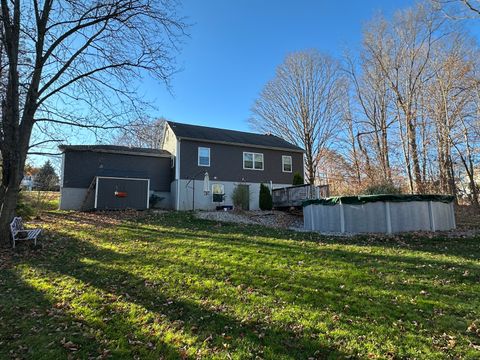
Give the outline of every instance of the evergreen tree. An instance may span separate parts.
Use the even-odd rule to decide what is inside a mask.
[[[293,177],[292,185],[302,185],[304,184],[304,180],[300,173],[296,171]]]
[[[271,210],[273,206],[273,203],[272,196],[268,187],[262,183],[260,186],[259,199],[259,205],[261,210]]]
[[[35,186],[37,190],[49,191],[53,191],[58,189],[59,179],[53,167],[48,160],[40,169],[35,177]]]

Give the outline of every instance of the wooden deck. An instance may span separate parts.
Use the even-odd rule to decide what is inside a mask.
[[[275,208],[298,207],[302,206],[303,201],[311,199],[317,199],[329,196],[329,192],[328,185],[317,186],[308,184],[300,185],[287,187],[283,188],[273,189],[272,194],[273,201],[273,205]]]

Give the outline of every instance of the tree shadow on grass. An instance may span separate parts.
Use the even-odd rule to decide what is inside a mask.
[[[280,240],[267,240],[261,237],[250,237],[246,234],[239,234],[237,226],[215,228],[211,227],[210,233],[179,226],[159,232],[136,225],[136,230],[147,235],[151,242],[174,236],[179,240],[174,245],[177,249],[202,248],[210,253],[218,253],[216,257],[212,258],[210,266],[203,264],[195,264],[176,258],[175,262],[181,272],[185,273],[200,274],[207,278],[216,278],[221,282],[225,272],[219,274],[218,269],[229,269],[236,274],[250,274],[251,278],[237,276],[236,280],[253,287],[260,286],[265,294],[274,288],[277,296],[288,294],[301,294],[305,296],[290,298],[296,304],[302,304],[311,308],[319,308],[326,307],[349,316],[360,317],[367,323],[376,317],[382,320],[375,325],[371,324],[371,328],[384,326],[388,328],[398,319],[410,321],[414,324],[421,322],[426,329],[430,328],[431,334],[443,334],[454,330],[463,332],[475,309],[476,289],[479,278],[479,264],[470,259],[466,260],[442,257],[428,258],[413,251],[406,255],[404,248],[400,253],[395,252],[388,254],[366,252],[327,247],[316,247],[306,249],[304,245]],[[239,264],[238,257],[261,257],[265,254],[277,259],[285,259],[290,263],[310,257],[318,257],[319,262],[326,260],[341,268],[350,267],[361,273],[359,278],[361,282],[347,285],[345,289],[339,290],[344,284],[356,279],[326,278],[312,273],[296,276],[294,280],[288,277],[288,271],[301,271],[303,264],[282,269],[273,269],[262,266],[273,262],[268,257],[263,261]],[[448,320],[434,320],[438,313],[443,313],[456,322],[455,328]],[[366,330],[369,325],[359,325],[356,330]],[[409,331],[416,335],[417,330],[412,324]],[[395,283],[390,278],[395,277]],[[349,311],[344,311],[347,305]],[[353,323],[350,328],[356,328]]]
[[[202,249],[230,256],[234,255],[250,257],[265,254],[276,256],[275,260],[282,259],[291,263],[294,259],[305,260],[307,253],[311,259],[323,260],[327,257],[336,261],[346,262],[363,270],[371,270],[385,274],[401,269],[405,276],[416,276],[425,272],[432,276],[442,276],[451,269],[456,270],[450,273],[449,277],[453,277],[458,281],[476,284],[479,279],[480,262],[469,258],[467,263],[461,259],[454,259],[446,257],[439,257],[433,258],[424,256],[408,249],[392,248],[390,253],[381,252],[382,247],[374,246],[368,246],[373,251],[348,251],[343,248],[324,246],[316,246],[277,239],[265,238],[261,236],[254,236],[238,233],[238,229],[234,228],[232,232],[219,231],[218,229],[213,229],[209,232],[192,231],[187,228],[175,227],[170,227],[166,230],[157,230],[145,227],[140,224],[122,224],[120,228],[135,235],[136,240],[150,244],[174,237],[177,241],[175,246],[187,248],[192,246],[189,241],[182,244],[182,239],[186,240],[195,240],[195,249]],[[431,254],[425,251],[425,255]],[[406,254],[407,250],[411,254]]]
[[[293,240],[309,242],[345,245],[368,246],[373,246],[385,248],[404,249],[411,251],[420,251],[444,255],[456,256],[471,260],[480,259],[480,238],[456,238],[444,233],[415,232],[391,235],[379,235],[331,236],[310,232],[298,232],[291,230],[270,228],[259,225],[225,223],[194,218],[194,214],[170,212],[157,217],[146,217],[138,221],[145,223],[167,224],[172,228],[201,230],[219,234],[231,235],[233,233],[271,238],[273,237],[277,240]]]
[[[402,249],[457,257],[475,261],[480,258],[480,238],[462,238],[448,237],[443,233],[407,233],[390,236],[368,235],[361,235],[345,237],[324,235],[312,232],[296,232],[291,230],[270,228],[259,225],[228,223],[195,218],[194,214],[182,212],[168,212],[158,215],[145,212],[114,212],[88,213],[70,212],[66,213],[50,213],[53,218],[66,219],[95,226],[101,225],[106,227],[121,228],[130,231],[137,231],[139,235],[145,235],[174,234],[178,237],[188,237],[194,235],[200,238],[196,232],[202,231],[217,235],[224,235],[229,237],[238,236],[245,238],[249,237],[248,241],[255,241],[254,237],[274,238],[276,241],[267,241],[263,239],[259,241],[263,246],[269,245],[273,247],[286,246],[281,240],[293,240],[301,242],[305,242],[373,247],[377,247],[389,249]],[[161,231],[145,228],[145,225],[161,226],[169,230]],[[290,246],[293,251],[299,247]]]
[[[62,359],[73,355],[79,358],[87,358],[94,355],[98,355],[102,345],[90,337],[78,338],[78,333],[83,331],[83,324],[75,322],[75,318],[56,305],[53,299],[41,291],[36,289],[25,281],[15,269],[4,269],[0,274],[0,317],[1,321],[0,332],[0,358],[27,358],[32,359],[41,358]]]
[[[220,256],[216,259],[217,265],[221,264],[223,268],[234,266],[237,273],[251,274],[259,272],[279,282],[285,280],[282,275],[287,269],[272,270],[267,267],[257,268],[258,264],[242,265],[236,260],[230,262],[225,254],[249,257],[261,257],[264,252],[291,263],[298,255],[298,260],[304,260],[306,250],[311,258],[323,259],[349,265],[364,273],[373,272],[369,278],[369,287],[378,291],[388,290],[392,294],[414,294],[424,292],[433,293],[440,284],[426,283],[389,284],[381,278],[402,270],[404,278],[421,276],[430,279],[445,277],[450,269],[455,269],[447,275],[449,279],[461,283],[477,284],[479,279],[478,273],[479,265],[475,263],[457,263],[445,258],[435,260],[406,255],[386,254],[358,252],[319,246],[306,249],[304,245],[278,240],[267,240],[261,236],[257,238],[238,233],[238,227],[209,227],[210,231],[193,230],[189,227],[168,225],[162,230],[151,229],[141,222],[135,224],[123,223],[120,228],[135,235],[135,239],[143,239],[149,244],[153,244],[157,241],[174,236],[177,239],[193,239],[201,241],[195,243],[195,249],[203,248],[211,252],[217,252]],[[319,289],[312,287],[312,283],[324,285],[326,279],[330,287],[341,286],[344,280],[339,278],[327,279],[310,274],[303,279],[297,279],[295,286],[301,289],[310,289],[313,293]],[[190,262],[182,267],[182,271],[189,272],[193,274],[203,273],[207,276],[214,278],[219,270],[213,267],[208,274],[205,267],[201,268]],[[457,289],[446,286],[442,288],[442,296],[454,296],[458,293]],[[183,247],[188,248],[193,245],[189,242],[176,241],[175,246],[179,249]],[[179,265],[180,260],[175,258],[175,265]],[[142,258],[142,263],[147,259]],[[199,243],[204,240],[205,244]]]
[[[451,324],[445,322],[434,325],[430,322],[437,312],[453,314],[459,319],[468,317],[477,296],[475,288],[478,284],[478,266],[428,260],[425,264],[420,264],[418,260],[409,256],[361,253],[326,247],[322,247],[302,257],[289,257],[291,246],[279,247],[259,253],[257,243],[253,246],[247,241],[237,240],[233,241],[229,238],[215,236],[210,238],[202,235],[202,242],[193,243],[181,240],[169,245],[176,248],[177,253],[188,255],[191,248],[202,248],[211,257],[205,263],[201,257],[198,262],[192,255],[184,259],[180,256],[170,260],[160,254],[143,258],[141,262],[152,264],[161,259],[162,264],[170,266],[187,277],[197,276],[222,282],[228,281],[232,287],[243,285],[265,295],[269,295],[316,311],[327,308],[336,313],[340,313],[368,322],[373,318],[383,319],[374,326],[390,328],[391,324],[399,319],[421,322],[426,328],[431,327],[431,332],[447,333],[452,330]],[[335,273],[319,274],[314,268],[320,269],[323,261],[331,266]],[[284,268],[274,264],[274,260],[286,259]],[[337,274],[354,272],[354,277],[343,278]],[[210,292],[217,297],[222,297],[222,288]],[[459,290],[460,284],[470,284],[469,289]],[[369,327],[364,324],[356,327],[359,332]],[[354,329],[355,325],[350,323],[349,328]],[[308,271],[302,271],[305,266],[309,267]],[[319,258],[317,262],[308,257]],[[247,262],[241,258],[251,258]],[[155,242],[153,234],[150,241]]]
[[[63,257],[54,257],[51,262],[38,263],[34,261],[28,265],[48,272],[73,277],[82,283],[119,298],[140,306],[157,317],[166,329],[173,329],[185,335],[190,340],[180,341],[179,348],[193,341],[193,346],[199,350],[207,348],[212,353],[221,353],[238,350],[247,357],[259,355],[269,358],[294,358],[303,359],[313,355],[321,358],[329,356],[344,357],[346,354],[332,347],[325,346],[317,339],[270,323],[242,321],[229,313],[228,307],[205,298],[205,305],[183,298],[173,298],[171,294],[166,294],[146,281],[147,279],[123,270],[121,264],[128,264],[131,257],[106,249],[94,246],[84,241],[70,237]],[[162,342],[162,333],[147,340],[154,343]],[[120,330],[117,325],[116,336],[123,336]],[[113,268],[111,264],[119,265]],[[181,324],[179,329],[174,328]]]
[[[297,242],[284,240],[305,240],[284,232],[274,232],[257,227],[213,226],[216,222],[174,220],[167,213],[167,218],[123,222],[119,225],[104,225],[123,233],[125,237],[113,239],[109,231],[103,233],[91,227],[90,233],[101,248],[66,234],[69,243],[62,251],[62,256],[54,259],[52,263],[32,264],[64,275],[71,276],[100,290],[121,296],[128,294],[128,300],[161,317],[168,326],[182,322],[181,330],[193,341],[193,347],[221,352],[224,343],[228,343],[231,351],[243,351],[253,353],[260,351],[273,357],[305,358],[319,351],[320,358],[332,354],[342,356],[334,347],[326,346],[318,340],[317,330],[293,331],[288,326],[297,325],[301,318],[272,323],[261,319],[244,321],[231,313],[223,301],[222,289],[215,286],[206,293],[195,293],[196,300],[182,297],[182,287],[174,282],[195,275],[209,281],[223,282],[230,276],[230,289],[242,284],[260,291],[259,295],[284,300],[283,304],[273,304],[274,308],[302,306],[306,311],[326,309],[326,314],[340,314],[339,327],[356,334],[371,333],[380,339],[387,336],[389,340],[401,335],[398,329],[390,329],[397,317],[412,322],[404,325],[403,333],[412,336],[419,330],[412,323],[418,323],[432,335],[457,331],[460,326],[465,331],[467,315],[475,311],[471,292],[459,294],[459,300],[455,300],[455,286],[442,288],[437,282],[451,266],[455,271],[443,277],[471,284],[473,289],[479,272],[476,264],[441,257],[437,260],[394,252],[387,254],[362,252],[355,249],[319,246],[311,242]],[[341,269],[353,268],[360,273],[359,284],[356,280],[321,276],[313,271],[302,273],[302,265],[296,262],[312,258]],[[148,270],[167,266],[179,273],[170,280],[170,286],[162,289],[145,283],[149,278]],[[390,284],[382,276],[391,275],[394,270],[403,271],[403,278],[413,278],[413,282]],[[451,312],[446,320],[428,322],[437,308]],[[272,269],[273,259],[283,258],[288,266],[281,269]],[[123,254],[106,249],[111,244],[120,245],[124,242]],[[172,251],[187,255],[185,259],[175,255],[173,260],[168,258]],[[431,346],[429,338],[422,336],[420,341],[426,346]],[[188,254],[189,249],[194,252],[204,250],[204,255]],[[130,270],[132,265],[145,267],[140,271]],[[355,317],[351,323],[341,323],[349,317]],[[395,300],[397,293],[409,298]],[[453,320],[457,329],[453,330],[449,319]],[[241,259],[259,259],[249,263]],[[289,272],[297,272],[297,276],[291,277]],[[470,275],[462,276],[464,271],[470,271]],[[346,289],[340,287],[348,281]],[[204,302],[197,300],[202,295]],[[253,313],[256,307],[250,304]],[[240,295],[237,301],[244,301]]]
[[[268,239],[260,235],[249,236],[248,233],[240,233],[237,226],[210,227],[201,231],[191,228],[189,222],[178,221],[179,216],[192,221],[190,214],[166,213],[167,221],[173,216],[177,221],[169,222],[167,226],[162,222],[161,231],[147,226],[157,224],[157,219],[153,218],[153,222],[122,223],[113,227],[134,235],[137,242],[143,242],[148,245],[173,236],[177,240],[189,240],[193,239],[208,242],[204,244],[195,242],[195,248],[201,248],[218,253],[243,255],[247,257],[258,256],[263,252],[291,261],[297,257],[303,261],[306,252],[313,258],[321,259],[326,257],[339,262],[347,262],[356,267],[365,271],[371,270],[385,274],[392,272],[392,264],[396,264],[394,270],[400,269],[407,276],[417,276],[423,273],[431,277],[435,276],[440,277],[451,268],[457,270],[448,275],[455,280],[474,284],[478,282],[478,269],[480,264],[474,262],[464,263],[457,263],[448,258],[432,259],[403,254],[396,254],[372,253],[353,251],[346,251],[342,249],[319,246],[311,246],[307,247],[291,241],[282,241],[282,238],[273,240]],[[188,241],[185,245],[177,241],[175,247],[192,247]],[[242,271],[259,271],[250,266]],[[144,253],[149,250],[149,247],[138,250]],[[194,223],[204,225],[205,221],[194,221]],[[114,242],[121,243],[124,239],[118,239]],[[132,258],[136,255],[130,251]],[[372,250],[377,246],[371,246]],[[225,261],[223,258],[218,261]],[[312,278],[308,280],[316,280]]]

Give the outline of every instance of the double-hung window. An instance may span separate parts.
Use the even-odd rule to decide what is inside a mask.
[[[291,156],[287,156],[283,155],[282,158],[282,171],[285,172],[292,172],[292,158]]]
[[[243,155],[243,169],[260,170],[264,170],[264,157],[262,153],[244,152]]]
[[[204,147],[198,147],[198,166],[204,166],[209,167],[210,165],[210,148]]]

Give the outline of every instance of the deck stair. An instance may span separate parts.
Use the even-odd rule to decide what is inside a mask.
[[[80,208],[81,211],[85,211],[90,210],[93,208],[91,207],[87,207],[88,202],[96,187],[96,177],[94,177],[91,182],[88,188],[84,198],[82,204]]]

